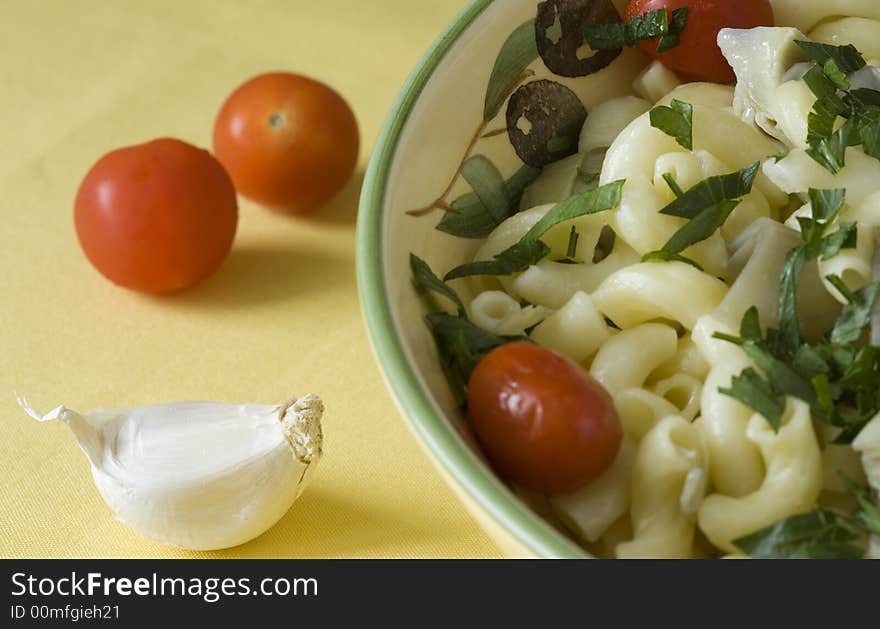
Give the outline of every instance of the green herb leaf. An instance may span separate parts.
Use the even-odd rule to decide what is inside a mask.
[[[570,259],[575,259],[577,252],[577,247],[580,235],[577,231],[576,227],[572,226],[570,234],[568,243],[566,256]]]
[[[850,303],[854,300],[854,295],[849,288],[840,277],[832,274],[825,277],[826,280],[835,287],[835,288],[846,301]]]
[[[783,360],[779,358],[765,348],[763,344],[752,341],[746,341],[742,346],[745,352],[765,375],[772,384],[774,389],[780,393],[798,398],[808,403],[815,414],[822,414],[821,407],[818,402],[818,398],[811,382],[800,374]]]
[[[765,338],[761,336],[757,315],[750,310],[743,318],[739,337],[715,333],[714,337],[739,345],[763,373],[775,393],[794,396],[808,403],[814,415],[841,429],[834,443],[850,443],[868,422],[880,412],[880,347],[868,345],[856,347],[869,323],[874,304],[880,297],[880,281],[852,294],[836,276],[829,276],[829,281],[838,287],[850,302],[844,309],[834,330],[830,331],[826,339],[815,344],[803,343],[800,338],[791,287],[796,286],[798,271],[809,247],[802,245],[791,250],[787,256],[781,279],[780,331],[768,329]],[[818,211],[824,217],[836,216],[835,203],[828,212]],[[828,239],[817,232],[815,237],[820,245]]]
[[[447,212],[435,229],[455,236],[465,238],[485,238],[502,222],[518,212],[520,201],[525,190],[540,174],[539,170],[526,165],[521,168],[509,179],[504,184],[509,202],[503,221],[498,221],[474,193],[468,193],[455,200],[451,205],[453,209]]]
[[[452,202],[451,209],[446,212],[435,228],[440,231],[462,238],[486,238],[498,225],[495,219],[474,193],[468,193]]]
[[[652,39],[668,33],[669,29],[666,10],[660,9],[635,17],[625,23],[593,24],[585,24],[583,28],[584,38],[593,51],[612,50],[634,46],[643,39]]]
[[[520,241],[495,256],[493,261],[480,261],[459,266],[449,272],[445,277],[445,281],[473,275],[508,275],[525,270],[540,261],[549,254],[550,248],[539,240],[545,233],[557,225],[582,216],[609,210],[619,206],[624,181],[620,180],[595,189],[579,193],[556,205],[524,235]]]
[[[877,159],[880,159],[880,111],[868,115],[864,115],[858,122],[858,134],[861,140],[862,146],[865,153]],[[876,108],[880,110],[880,106]]]
[[[880,91],[868,88],[859,88],[851,90],[850,95],[865,106],[871,106],[880,107]]]
[[[745,340],[737,336],[727,334],[719,332],[713,333],[713,338],[725,341],[738,346],[744,346]]]
[[[458,310],[459,316],[466,317],[465,307],[456,292],[437,277],[426,262],[413,254],[410,254],[410,265],[413,276],[413,280],[417,288],[423,292],[432,291],[445,297],[454,303]]]
[[[820,243],[818,255],[823,260],[828,260],[836,256],[843,248],[855,248],[857,244],[857,222],[842,222],[837,230],[831,234],[823,238]]]
[[[878,372],[878,362],[880,362],[880,347],[867,345],[861,347],[855,354],[846,369],[842,379],[842,384],[853,389],[861,389],[866,392],[876,389],[880,386],[880,372]]]
[[[583,28],[584,37],[590,48],[596,51],[617,49],[636,46],[640,41],[661,38],[657,50],[661,53],[670,50],[678,45],[687,23],[688,8],[673,10],[671,23],[666,9],[654,10],[632,18],[625,23],[595,24],[586,24]]]
[[[513,174],[505,183],[509,199],[511,200],[511,205],[505,220],[519,211],[520,201],[525,191],[538,177],[541,174],[542,170],[524,164],[520,169]]]
[[[651,252],[644,257],[643,261],[678,260],[693,263],[685,258],[677,258],[672,254],[679,254],[687,248],[712,236],[724,223],[739,203],[738,198],[750,192],[761,162],[757,162],[742,170],[728,174],[708,178],[694,186],[686,192],[682,192],[671,176],[663,176],[678,198],[661,211],[662,214],[691,219],[683,227],[678,230],[662,248],[663,253]]]
[[[880,510],[871,500],[869,490],[858,486],[843,475],[843,481],[856,501],[857,509],[855,516],[850,518],[826,509],[818,509],[784,519],[766,528],[734,541],[736,545],[753,558],[773,559],[780,558],[855,559],[863,557],[865,553],[859,532],[880,535]]]
[[[814,359],[822,360],[821,356],[804,355],[794,361],[788,353],[779,351],[785,347],[777,347],[778,343],[768,330],[768,340],[761,339],[759,331],[760,327],[756,312],[751,309],[744,315],[740,330],[749,338],[734,337],[717,333],[713,337],[739,345],[747,355],[763,373],[775,393],[796,397],[808,403],[814,413],[821,414],[822,410],[815,391],[810,380],[814,374],[805,375],[798,371],[795,366],[813,365],[817,364]],[[775,429],[779,426],[774,424],[776,417],[764,415]],[[762,415],[766,409],[752,407]],[[748,404],[747,400],[740,400]]]
[[[652,127],[656,128],[668,135],[676,139],[679,145],[689,150],[693,150],[693,105],[673,98],[669,107],[660,105],[652,109],[649,114]]]
[[[827,236],[824,235],[828,225],[837,219],[844,205],[846,191],[842,189],[830,189],[826,190],[810,189],[809,196],[812,208],[811,217],[800,217],[801,235],[804,244],[789,251],[785,259],[780,278],[779,308],[780,338],[784,348],[793,354],[801,344],[801,339],[797,311],[797,291],[802,270],[807,262],[820,257],[825,260],[835,257],[843,247],[854,247],[856,243],[856,224],[848,222],[841,223],[837,231]]]
[[[851,146],[857,146],[862,142],[857,125],[858,121],[851,119],[827,137],[819,137],[821,130],[810,127],[812,135],[811,146],[805,152],[831,172],[837,174],[842,170],[845,164],[846,149]],[[836,116],[830,123],[833,125]]]
[[[444,282],[465,277],[479,275],[489,275],[502,276],[524,271],[544,258],[549,254],[551,248],[539,240],[523,240],[496,255],[492,261],[479,261],[462,265],[452,269],[444,278]]]
[[[740,335],[743,340],[750,341],[760,341],[763,337],[760,322],[760,316],[757,307],[753,306],[745,312],[740,325]]]
[[[455,291],[439,280],[427,264],[421,259],[411,253],[410,261],[415,287],[421,292],[433,291],[447,298],[458,306],[458,316],[442,313],[434,313],[427,315],[426,320],[438,350],[441,366],[456,398],[462,405],[466,400],[466,390],[471,371],[486,353],[499,346],[509,342],[528,339],[524,337],[508,337],[495,335],[478,327],[468,320],[464,306]]]
[[[826,559],[852,559],[861,558],[864,554],[864,550],[852,543],[859,538],[834,511],[818,509],[811,512],[790,517],[733,542],[752,558],[767,559],[786,559],[803,558]]]
[[[811,345],[805,344],[799,347],[792,360],[792,366],[797,373],[809,379],[816,392],[815,384],[813,380],[816,376],[829,374],[831,370],[829,365],[821,353]]]
[[[805,247],[799,246],[787,252],[783,265],[780,278],[779,306],[780,338],[784,347],[790,352],[794,352],[801,343],[801,337],[797,312],[797,292],[801,273],[807,259],[807,253]]]
[[[838,88],[834,81],[826,75],[823,67],[816,65],[805,74],[803,80],[818,99],[808,117],[808,131],[807,142],[809,146],[807,153],[815,160],[832,173],[837,173],[843,168],[845,161],[845,150],[848,143],[844,142],[846,130],[836,134],[834,127],[837,117],[845,113],[847,105],[838,94]]]
[[[661,214],[692,219],[708,208],[723,201],[738,199],[751,192],[752,186],[760,168],[760,162],[756,162],[743,170],[723,175],[708,178],[692,187],[680,197],[661,210]]]
[[[515,341],[528,340],[524,337],[506,337],[495,335],[480,328],[464,318],[438,313],[427,315],[426,321],[437,346],[442,368],[459,403],[465,403],[467,386],[472,370],[485,355],[497,347]]]
[[[763,416],[777,433],[780,427],[786,403],[785,396],[777,393],[768,381],[763,378],[752,368],[747,368],[738,376],[733,376],[730,388],[719,388],[719,392],[739,401]]]
[[[827,189],[823,190],[810,188],[808,193],[811,204],[812,210],[811,214],[814,221],[821,221],[825,224],[832,222],[838,216],[844,205],[846,193],[846,189]],[[808,242],[815,238],[804,238]]]
[[[658,43],[657,52],[661,54],[673,49],[680,44],[681,35],[684,33],[689,15],[689,7],[682,7],[672,11],[672,18],[669,23],[669,28],[668,33],[662,36]]]
[[[846,91],[851,89],[851,85],[847,78],[847,75],[844,73],[833,59],[828,59],[823,66],[823,72],[834,84],[838,89]]]
[[[657,250],[644,255],[641,260],[643,262],[674,262],[672,261],[682,262],[690,265],[703,272],[703,267],[693,260],[674,252],[665,250]]]
[[[523,238],[523,240],[537,240],[558,224],[583,216],[598,213],[616,208],[620,203],[624,180],[618,180],[595,189],[586,191],[572,196],[568,199],[557,204],[537,223],[531,228]]]
[[[497,168],[490,160],[483,155],[478,154],[471,157],[462,164],[461,174],[473,190],[477,197],[495,221],[500,224],[507,217],[511,204],[506,189],[504,180]]]
[[[664,173],[662,177],[677,198],[683,197],[685,193],[675,180],[671,173]]]
[[[834,410],[834,401],[833,396],[828,378],[825,374],[819,374],[814,376],[811,382],[815,391],[820,405],[827,415],[831,415]]]
[[[576,177],[578,181],[585,185],[590,186],[598,180],[600,176],[600,172],[586,172],[580,169],[578,169]]]
[[[739,201],[726,200],[720,202],[705,209],[675,233],[663,247],[664,252],[680,253],[689,247],[710,237],[724,224],[733,210],[739,205]]]
[[[814,65],[805,73],[802,79],[817,98],[821,101],[820,105],[830,106],[830,110],[817,112],[819,114],[825,114],[842,111],[845,107],[843,100],[837,95],[837,88],[833,81],[826,75],[822,66],[818,65]]]
[[[838,46],[807,41],[798,40],[794,42],[811,57],[819,66],[824,66],[828,61],[832,61],[844,74],[850,74],[864,67],[866,62],[856,47],[852,45]]]
[[[880,160],[880,92],[863,88],[852,90],[847,75],[866,66],[865,61],[853,46],[842,47],[806,42],[798,42],[817,62],[802,78],[818,99],[808,117],[807,153],[816,161],[835,175],[844,167],[847,147],[861,145],[867,154]],[[838,116],[848,119],[839,129],[833,130]]]
[[[858,509],[854,519],[855,524],[869,534],[880,535],[880,508],[872,502],[870,495],[870,491],[866,488],[858,486],[849,479],[845,477],[843,479],[849,492],[855,498]]]
[[[841,344],[854,343],[861,337],[865,329],[869,325],[872,312],[880,292],[880,282],[873,282],[854,293],[850,302],[845,305],[831,333],[831,342]]]
[[[539,57],[535,37],[535,20],[532,19],[519,26],[508,38],[503,45],[494,65],[489,81],[485,98],[483,117],[484,121],[490,121],[499,113],[506,99],[520,81],[523,74],[530,64]]]

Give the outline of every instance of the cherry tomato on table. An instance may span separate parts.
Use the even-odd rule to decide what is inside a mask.
[[[80,185],[75,202],[75,225],[79,241],[87,257],[97,270],[116,284],[146,293],[165,293],[194,285],[215,271],[229,252],[236,231],[238,210],[234,187],[223,167],[206,151],[175,139],[164,138],[143,144],[118,149],[102,157],[90,170]]]
[[[667,67],[689,80],[704,81],[726,84],[735,81],[735,75],[717,45],[717,34],[723,28],[748,28],[774,25],[773,11],[769,0],[632,0],[626,8],[624,19],[627,20],[651,11],[667,8],[667,19],[671,18],[672,11],[684,7],[689,7],[687,24],[678,46],[664,53],[657,53],[657,39],[641,41],[639,47],[647,56],[659,60]]]
[[[310,211],[325,203],[341,189],[352,175],[358,159],[359,143],[358,127],[353,113],[343,98],[329,87],[315,80],[288,73],[271,73],[258,76],[241,85],[224,103],[215,122],[213,141],[215,154],[228,171],[239,193],[262,204],[288,212],[300,213]]]
[[[481,361],[471,374],[468,390],[468,409],[477,436],[488,458],[502,475],[531,489],[552,494],[571,492],[597,478],[615,460],[622,438],[622,430],[611,398],[601,385],[574,363],[551,351],[527,342],[516,342],[496,348]]]

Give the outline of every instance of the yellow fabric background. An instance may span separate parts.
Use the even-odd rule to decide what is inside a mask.
[[[0,269],[0,557],[491,557],[499,552],[464,511],[411,436],[381,380],[361,320],[355,280],[354,241],[358,192],[369,152],[398,89],[432,40],[465,4],[464,0],[197,0],[32,0],[4,3],[0,23]],[[107,150],[168,135],[209,147],[214,116],[226,94],[252,75],[271,70],[298,71],[327,81],[349,99],[360,121],[363,148],[358,175],[331,205],[311,218],[284,218],[242,200],[238,234],[232,254],[217,274],[192,291],[164,298],[145,297],[111,285],[89,266],[78,246],[72,223],[72,203],[78,184],[89,167]],[[116,522],[92,485],[88,463],[64,425],[30,421],[13,401],[13,388],[25,394],[43,411],[61,403],[81,411],[193,399],[270,403],[284,400],[290,393],[318,392],[327,403],[325,456],[309,489],[277,526],[250,544],[223,552],[189,553],[154,544]]]

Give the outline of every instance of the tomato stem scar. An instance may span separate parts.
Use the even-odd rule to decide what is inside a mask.
[[[270,126],[274,129],[282,129],[286,126],[287,120],[286,116],[282,113],[278,112],[274,112],[269,115],[268,122]]]

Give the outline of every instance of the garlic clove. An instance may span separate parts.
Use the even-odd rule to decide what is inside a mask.
[[[118,519],[145,536],[162,543],[192,550],[213,550],[240,545],[264,533],[284,515],[303,490],[322,453],[321,418],[325,407],[318,396],[309,395],[274,406],[250,404],[234,405],[209,402],[193,402],[156,405],[132,409],[97,410],[84,416],[61,405],[43,415],[18,396],[19,405],[37,421],[61,421],[69,427],[91,463],[94,484]]]

